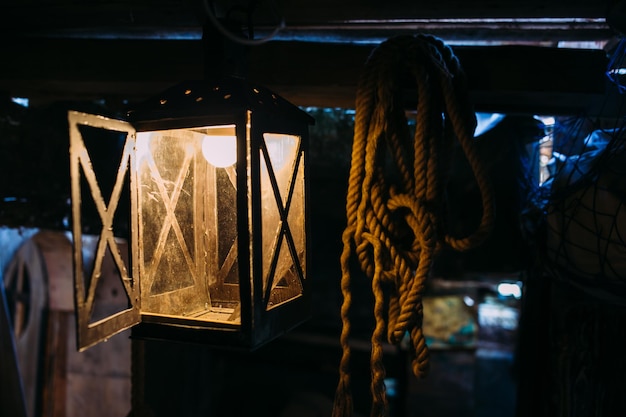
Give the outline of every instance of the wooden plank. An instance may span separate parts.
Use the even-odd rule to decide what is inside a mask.
[[[496,3],[481,1],[444,0],[436,2],[403,0],[390,2],[375,2],[364,0],[345,0],[340,2],[325,0],[313,2],[305,0],[291,0],[273,8],[261,3],[256,7],[254,16],[256,24],[272,26],[280,15],[288,25],[318,26],[356,21],[384,21],[444,18],[497,17],[560,17],[603,18],[613,3],[609,0],[590,1],[582,0],[569,1],[563,0],[536,0],[526,1],[514,0],[500,1]],[[90,27],[159,27],[164,29],[194,25],[202,20],[205,14],[201,2],[166,0],[147,1],[139,0],[116,2],[109,0],[84,3],[61,0],[43,1],[26,1],[11,0],[3,4],[3,13],[0,17],[1,27],[12,31],[30,31],[37,29]],[[232,6],[247,6],[249,1],[213,1],[223,16]]]
[[[83,83],[86,89],[90,83],[119,84],[125,89],[131,83],[138,85],[175,83],[183,79],[202,79],[204,62],[201,42],[195,41],[88,40],[22,39],[18,42],[7,40],[0,43],[7,56],[12,57],[0,67],[0,79],[6,91],[14,81],[55,81],[61,83]],[[470,88],[476,90],[516,90],[525,91],[542,90],[572,92],[600,92],[604,87],[599,84],[598,76],[603,77],[607,62],[606,54],[599,50],[589,50],[512,46],[493,47],[452,47],[469,77]],[[377,45],[325,44],[302,42],[271,42],[250,49],[248,59],[248,75],[250,79],[269,85],[331,87],[354,86],[368,56]],[[106,91],[96,92],[105,95]]]
[[[67,405],[67,370],[68,360],[67,356],[69,340],[68,335],[68,327],[72,324],[70,320],[74,317],[72,312],[50,310],[48,313],[48,322],[45,342],[44,362],[45,372],[43,380],[42,399],[42,417],[65,417]]]
[[[0,385],[3,387],[0,390],[0,408],[9,415],[17,417],[27,417],[27,408],[22,387],[22,380],[19,370],[12,326],[9,317],[4,289],[4,285],[0,281],[0,354],[2,358],[0,362]]]
[[[121,102],[140,101],[182,80],[203,78],[204,68],[201,41],[84,40],[78,39],[21,39],[18,43],[4,40],[0,46],[13,58],[0,67],[0,89],[13,96],[30,97],[34,102],[61,99],[80,100],[104,98]],[[604,51],[512,45],[493,47],[453,47],[468,77],[469,87],[480,106],[496,105],[509,99],[530,105],[550,106],[550,100],[570,104],[570,107],[587,108],[605,95],[606,85],[605,71],[608,60]],[[276,41],[248,49],[248,78],[272,89],[294,103],[302,106],[353,107],[357,81],[368,56],[376,45],[340,44],[322,44],[306,42],[282,42]]]
[[[33,237],[34,242],[36,243],[45,264],[47,273],[48,309],[55,311],[74,312],[73,281],[72,249],[71,243],[67,235],[56,231],[48,230],[43,230]]]
[[[38,233],[32,240],[36,245],[47,272],[49,305],[47,311],[47,320],[42,333],[45,337],[44,343],[42,381],[36,386],[41,387],[41,413],[42,417],[115,416],[123,417],[129,414],[131,383],[130,378],[131,366],[129,330],[109,339],[106,343],[102,343],[85,352],[79,352],[76,348],[76,317],[74,313],[71,246],[64,232],[44,231]],[[102,285],[97,293],[98,301],[103,304],[97,308],[116,311],[121,307],[127,306],[127,300],[119,289],[117,269],[107,262],[102,271]],[[36,366],[38,361],[31,361]],[[29,265],[33,268],[32,259]]]
[[[64,417],[100,416],[105,417],[127,417],[131,408],[131,396],[133,388],[131,384],[131,350],[130,329],[112,337],[107,341],[94,346],[85,352],[80,352],[75,349],[75,319],[72,314],[67,323],[68,337],[66,393],[66,413]]]
[[[26,408],[29,415],[36,413],[40,397],[40,382],[42,377],[39,362],[45,341],[43,339],[45,333],[41,331],[46,327],[47,293],[47,278],[45,265],[33,238],[24,241],[16,251],[4,272],[3,280],[0,284],[5,286],[7,298],[12,299],[13,334],[15,343],[16,354]]]
[[[4,282],[8,278],[4,276],[16,253],[24,242],[37,233],[38,229],[18,228],[10,228],[2,226],[0,230],[0,359],[0,404],[0,410],[8,415],[19,417],[28,417],[30,407],[27,406],[20,373],[16,342],[14,335],[13,324],[10,320]]]

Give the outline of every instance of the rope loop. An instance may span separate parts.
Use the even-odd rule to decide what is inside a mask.
[[[350,328],[349,309],[352,303],[349,259],[355,255],[361,269],[370,280],[375,302],[374,313],[376,324],[372,337],[371,371],[372,417],[379,417],[387,414],[382,357],[385,329],[387,342],[397,345],[407,339],[412,359],[411,369],[416,377],[427,376],[429,354],[422,328],[423,316],[422,296],[435,256],[445,244],[456,250],[466,250],[483,242],[492,228],[495,212],[490,183],[473,144],[476,117],[469,99],[465,75],[453,50],[441,40],[427,33],[413,36],[407,35],[387,39],[373,50],[366,62],[357,86],[355,123],[346,204],[347,225],[343,235],[342,270],[342,322],[340,380],[336,393],[333,417],[348,417],[352,412],[348,364],[350,357],[349,334]],[[480,190],[483,213],[480,223],[471,236],[457,237],[447,235],[445,220],[445,191],[452,148],[455,138],[467,157]],[[416,119],[413,134],[407,119],[407,88],[414,88]]]

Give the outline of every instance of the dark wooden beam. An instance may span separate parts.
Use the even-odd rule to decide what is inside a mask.
[[[184,79],[202,79],[204,71],[201,41],[48,39],[22,38],[0,42],[0,46],[8,58],[0,68],[0,90],[12,96],[29,97],[34,103],[56,100],[79,100],[106,99],[132,102],[144,99]],[[537,107],[559,108],[565,111],[590,110],[605,96],[607,55],[602,51],[522,46],[500,46],[496,47],[453,47],[467,75],[469,85],[478,108],[518,107],[520,111]],[[357,80],[374,45],[324,44],[301,42],[270,42],[250,49],[248,59],[248,78],[272,89],[299,106],[354,107]]]
[[[368,39],[382,40],[394,35],[421,32],[433,34],[447,41],[514,41],[555,43],[561,41],[602,41],[616,34],[604,22],[615,0],[572,0],[512,0],[501,2],[445,0],[437,1],[419,1],[397,0],[382,2],[374,2],[367,0],[321,0],[313,2],[306,0],[291,0],[272,8],[272,2],[259,2],[251,17],[256,34],[260,37],[267,36],[283,19],[284,27],[278,34],[279,40],[300,40],[304,38],[331,39],[358,42]],[[0,18],[0,34],[16,36],[111,38],[200,38],[202,25],[208,18],[202,0],[143,0],[74,2],[63,0],[25,2],[10,0],[4,4]],[[231,8],[238,5],[248,6],[250,0],[206,0],[217,5],[218,14],[222,16]],[[241,19],[241,13],[234,14]]]
[[[258,2],[254,10],[255,24],[272,26],[281,16],[287,25],[338,25],[350,22],[375,22],[412,21],[424,19],[477,18],[604,18],[617,1],[609,0],[511,0],[496,2],[480,0],[450,0],[430,1],[396,0],[384,2],[375,2],[367,0],[319,0],[314,2],[307,0],[293,0],[277,4],[270,2]],[[127,0],[123,1],[101,0],[82,2],[63,0],[35,1],[7,0],[3,2],[3,12],[0,16],[1,27],[12,32],[25,31],[36,28],[44,29],[70,27],[137,26],[147,25],[167,27],[177,27],[193,25],[204,20],[205,8],[202,0]],[[208,0],[216,5],[217,13],[222,14],[238,6],[246,7],[251,3],[247,0]]]

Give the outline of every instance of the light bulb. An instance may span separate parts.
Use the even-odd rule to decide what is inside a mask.
[[[228,167],[234,164],[237,160],[236,143],[236,136],[230,135],[205,135],[205,136],[202,142],[202,152],[206,160],[215,167],[222,168]]]

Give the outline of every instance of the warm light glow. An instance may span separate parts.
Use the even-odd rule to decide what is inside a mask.
[[[140,161],[144,159],[150,152],[149,145],[152,134],[152,132],[136,132],[135,152],[138,160]]]
[[[298,138],[292,135],[269,133],[265,133],[264,138],[273,169],[278,172],[280,170],[286,165],[288,161],[290,162],[294,160],[297,150]]]
[[[236,153],[236,136],[206,135],[202,142],[202,152],[207,161],[217,168],[224,168],[233,165],[236,161],[237,156]]]
[[[212,126],[192,130],[202,135],[202,152],[205,159],[212,165],[219,168],[229,167],[235,163],[237,159],[237,145],[236,130],[234,125],[223,125],[219,126]]]
[[[81,351],[137,324],[137,339],[162,339],[254,349],[308,319],[310,306],[307,275],[307,229],[305,159],[308,136],[306,126],[314,120],[303,111],[298,116],[286,101],[260,88],[250,90],[259,97],[246,108],[240,108],[239,90],[252,88],[228,77],[223,86],[174,89],[128,113],[132,122],[68,110],[71,199],[71,219],[67,221],[73,237],[74,292],[86,302],[76,306],[77,347]],[[112,169],[95,169],[92,158],[103,149],[117,152],[107,157]],[[114,306],[100,303],[100,293],[111,289],[123,295]],[[181,94],[185,104],[203,99],[206,106],[191,109],[189,114],[171,106],[180,102]],[[89,233],[96,231],[88,246],[84,238],[87,229],[83,220],[89,220]],[[232,94],[231,101],[212,109],[215,100],[227,99]],[[102,285],[100,270],[115,280]],[[279,134],[265,134],[264,128],[276,128]],[[265,110],[269,101],[276,105],[268,115]],[[111,143],[103,148],[102,138]],[[10,195],[4,200],[19,199]]]

